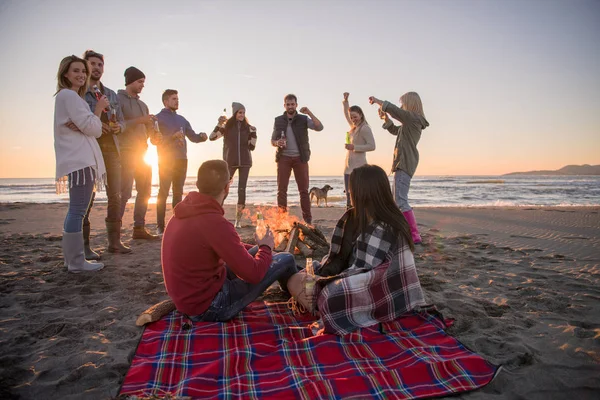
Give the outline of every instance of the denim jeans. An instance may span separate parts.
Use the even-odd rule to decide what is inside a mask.
[[[123,217],[128,200],[131,199],[134,179],[137,194],[136,195],[134,214],[134,227],[141,227],[145,225],[145,218],[151,193],[152,175],[152,168],[144,162],[145,149],[121,149],[121,204],[120,217]]]
[[[401,170],[397,170],[394,174],[394,180],[393,191],[396,203],[402,212],[410,211],[412,209],[408,202],[408,194],[410,186],[411,181],[411,177],[405,172]]]
[[[289,253],[279,253],[273,255],[273,260],[269,269],[261,282],[257,284],[251,284],[244,281],[237,277],[228,269],[228,274],[221,289],[216,295],[206,312],[200,315],[194,316],[189,316],[191,320],[197,322],[226,322],[234,317],[258,297],[273,283],[278,280],[283,289],[287,291],[287,280],[298,271],[296,265],[295,260],[293,255]],[[249,252],[252,254],[252,248]]]
[[[250,167],[229,167],[230,178],[233,178],[234,174],[235,174],[236,170],[239,170],[238,177],[238,198],[237,205],[246,205],[246,189],[249,173]]]
[[[101,144],[102,153],[107,173],[107,184],[106,189],[108,201],[106,221],[117,222],[121,220],[121,166],[119,154],[113,144],[112,149],[107,149]],[[83,225],[90,225],[89,216],[94,203],[95,195],[94,191],[87,212],[83,221]]]
[[[172,205],[173,209],[182,200],[183,192],[187,171],[188,159],[159,159],[159,192],[157,198],[157,226],[164,229],[165,225],[166,204],[169,192],[172,184],[173,188]]]
[[[349,180],[350,174],[344,174],[344,183],[346,198],[346,207],[350,207],[351,206],[350,193],[348,189],[349,185]]]
[[[69,208],[65,219],[63,228],[65,232],[69,233],[82,232],[83,220],[89,207],[94,189],[96,172],[90,167],[85,168],[68,174],[69,194]]]
[[[278,206],[283,209],[287,209],[287,193],[290,175],[293,170],[300,197],[300,203],[304,221],[310,224],[312,221],[310,197],[308,192],[309,182],[309,168],[308,163],[302,162],[299,156],[295,157],[281,156],[277,164],[277,182],[278,186],[277,199]]]

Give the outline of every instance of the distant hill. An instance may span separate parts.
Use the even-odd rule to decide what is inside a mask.
[[[600,165],[590,165],[586,164],[584,165],[568,165],[564,167],[557,170],[543,170],[523,172],[515,172],[504,174],[504,176],[511,175],[600,175]]]

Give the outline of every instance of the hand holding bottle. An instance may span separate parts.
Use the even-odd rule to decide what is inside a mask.
[[[103,111],[107,108],[109,107],[110,103],[106,96],[102,95],[98,100],[95,107],[94,114],[98,116],[100,116]]]
[[[383,111],[381,107],[378,110],[379,117],[385,121],[386,123],[389,119],[389,118],[386,112]]]
[[[274,236],[268,225],[265,230],[265,233],[263,237],[259,239],[258,233],[255,234],[255,240],[258,246],[267,245],[272,251],[275,246],[274,237]]]

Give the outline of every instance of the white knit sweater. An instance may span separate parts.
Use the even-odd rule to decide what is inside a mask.
[[[101,151],[96,139],[102,135],[102,124],[99,118],[91,112],[88,104],[75,91],[68,89],[62,89],[55,97],[54,134],[54,142],[56,161],[56,170],[57,192],[61,192],[66,189],[65,182],[68,174],[86,167],[92,167],[96,172],[97,189],[101,189],[105,181],[106,171]],[[71,121],[78,127],[79,131],[73,131],[64,124]]]

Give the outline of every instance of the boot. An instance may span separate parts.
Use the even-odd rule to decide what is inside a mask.
[[[106,221],[106,225],[108,241],[108,252],[112,253],[116,253],[123,254],[131,253],[132,250],[124,245],[121,241],[121,229],[122,221]]]
[[[242,227],[241,222],[242,217],[242,213],[245,207],[245,205],[240,205],[239,203],[236,207],[235,225],[235,228],[240,228]]]
[[[88,260],[100,260],[101,256],[93,250],[91,249],[89,244],[90,240],[89,241],[90,235],[90,225],[88,224],[89,225],[84,224],[83,227],[83,237],[84,249],[85,259]]]
[[[91,263],[86,260],[84,254],[84,247],[83,236],[81,232],[77,232],[71,233],[63,232],[62,245],[63,252],[65,263],[67,266],[69,272],[74,273],[97,271],[103,268],[105,264],[99,263]]]
[[[410,228],[411,234],[414,244],[419,244],[423,241],[419,233],[416,220],[414,214],[413,210],[411,209],[412,210],[403,212],[403,214],[408,223]]]
[[[154,235],[148,232],[145,228],[145,226],[135,226],[134,225],[132,238],[134,239],[149,240],[158,240],[161,238],[157,235]]]

